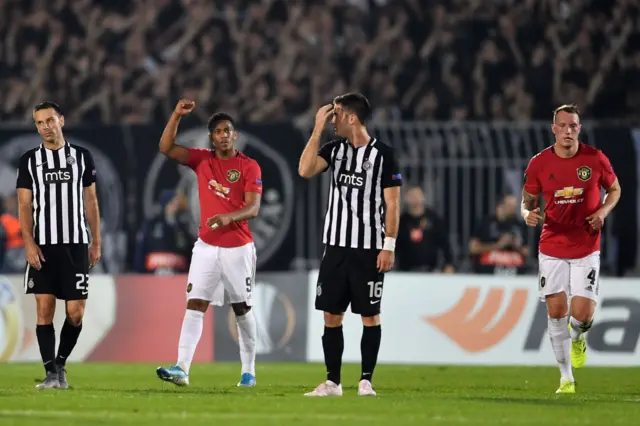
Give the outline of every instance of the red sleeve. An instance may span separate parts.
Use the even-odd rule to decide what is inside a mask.
[[[261,170],[257,162],[251,161],[246,165],[245,175],[245,179],[244,192],[252,192],[262,194],[262,187]]]
[[[203,160],[207,158],[211,155],[211,151],[209,149],[195,148],[187,148],[189,154],[189,158],[187,166],[194,170]]]
[[[538,156],[534,156],[530,161],[525,172],[524,177],[524,190],[528,193],[532,195],[536,195],[540,194],[541,190],[539,175],[539,169],[537,160]]]
[[[600,185],[606,189],[610,188],[617,178],[615,173],[607,156],[601,151],[599,151],[599,162],[601,169],[600,179],[599,181]]]

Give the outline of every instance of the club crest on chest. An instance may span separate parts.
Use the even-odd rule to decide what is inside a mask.
[[[237,170],[236,169],[232,169],[227,172],[227,180],[232,183],[234,183],[238,181],[240,177],[241,173]]]
[[[589,167],[585,166],[580,166],[577,170],[577,175],[580,180],[585,182],[589,180],[590,179],[592,174],[592,170]]]

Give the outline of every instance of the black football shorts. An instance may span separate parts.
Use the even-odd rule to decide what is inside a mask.
[[[25,275],[25,294],[50,294],[55,295],[57,299],[68,300],[78,300],[87,299],[88,295],[89,268],[88,245],[84,244],[59,244],[55,245],[40,245],[45,261],[41,263],[41,269],[37,270],[27,264]]]
[[[334,314],[345,313],[350,304],[353,313],[368,317],[380,314],[384,278],[384,274],[379,272],[377,266],[377,256],[381,250],[375,250],[347,248],[327,245],[321,262],[316,290],[316,296],[315,305],[316,309]]]

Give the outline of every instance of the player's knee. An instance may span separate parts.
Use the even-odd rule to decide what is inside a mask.
[[[47,308],[39,308],[37,312],[37,324],[39,325],[43,325],[50,324],[53,322],[54,314],[54,310],[52,307],[51,309]]]
[[[194,310],[202,312],[206,312],[207,308],[208,310],[209,303],[208,301],[200,299],[189,299],[187,303],[187,309],[190,310]]]
[[[587,323],[591,321],[593,317],[595,309],[595,302],[589,299],[583,298],[578,299],[576,298],[572,300],[571,309],[571,316],[577,320],[583,323]]]
[[[42,295],[44,296],[36,295],[36,302],[37,324],[43,325],[52,323],[53,321],[56,305],[56,301],[55,297],[46,297],[50,295]]]
[[[564,317],[568,314],[568,310],[567,299],[565,293],[557,293],[546,297],[547,311],[549,317],[555,319],[559,319]]]
[[[244,302],[240,303],[236,303],[232,304],[232,308],[236,316],[242,316],[247,314],[251,309],[251,307],[249,306]]]
[[[84,314],[84,306],[80,305],[67,306],[67,310],[66,314],[67,320],[71,325],[75,326],[79,326],[82,322]]]
[[[325,326],[330,328],[337,327],[341,326],[343,321],[344,315],[344,313],[341,313],[337,314],[328,312],[324,312],[324,318]]]
[[[82,323],[83,315],[84,312],[75,311],[67,315],[67,321],[72,325],[76,327],[80,325]]]
[[[368,327],[372,327],[380,325],[380,316],[378,313],[377,315],[369,316],[362,316],[362,320],[363,326]]]

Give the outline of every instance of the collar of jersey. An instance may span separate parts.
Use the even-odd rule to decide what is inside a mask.
[[[361,148],[372,145],[376,140],[376,138],[374,137],[370,137],[370,139],[367,145],[366,145],[356,148],[348,138],[345,138],[345,140],[352,148],[356,149]]]

